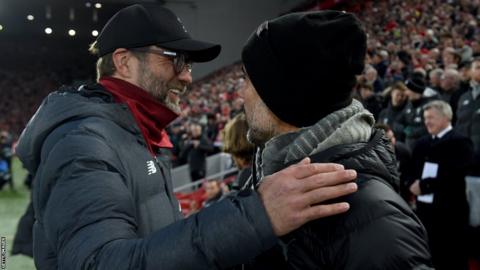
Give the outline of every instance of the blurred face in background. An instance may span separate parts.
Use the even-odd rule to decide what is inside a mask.
[[[474,61],[472,64],[470,72],[471,79],[478,83],[480,83],[480,61],[476,60],[478,61]]]
[[[361,87],[359,92],[362,99],[365,100],[369,98],[374,95],[374,91],[370,88],[366,87]]]
[[[480,42],[476,41],[472,41],[471,46],[472,49],[474,54],[476,53],[480,53]]]
[[[434,87],[436,87],[440,85],[440,81],[441,79],[442,73],[437,72],[433,71],[432,70],[429,74],[430,85]]]
[[[436,109],[435,108],[431,108],[424,111],[424,122],[429,134],[433,136],[437,135],[439,133],[450,125],[450,120],[444,115]]]
[[[368,82],[374,82],[377,78],[377,70],[376,72],[375,68],[368,68],[366,72],[365,73],[365,77]]]
[[[396,88],[392,90],[391,97],[391,104],[395,107],[403,105],[406,101],[407,100],[407,96],[403,90]]]
[[[456,77],[450,74],[444,73],[441,78],[440,84],[441,88],[445,91],[452,91],[456,89],[458,82]]]
[[[190,129],[191,134],[193,138],[197,138],[201,136],[202,134],[202,129],[201,125],[197,124],[191,124]]]
[[[219,183],[216,181],[209,181],[205,183],[205,187],[206,195],[207,199],[211,199],[213,198],[221,191]]]
[[[462,68],[459,71],[460,75],[460,79],[463,81],[469,81],[471,77],[470,74],[471,68],[470,66],[466,66]]]
[[[444,65],[447,66],[455,64],[455,59],[453,54],[446,50],[445,49],[442,55],[442,60]]]
[[[387,138],[389,138],[393,146],[394,144],[394,147],[396,143],[396,139],[394,134],[392,130],[388,130],[385,134],[386,134]]]
[[[439,50],[437,48],[433,48],[435,49],[430,50],[429,54],[428,54],[430,59],[434,60],[435,61],[437,60],[440,54]]]

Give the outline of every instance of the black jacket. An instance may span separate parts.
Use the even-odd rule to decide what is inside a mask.
[[[473,143],[474,148],[475,160],[473,165],[470,170],[469,174],[472,175],[480,176],[480,96],[473,100],[472,90],[469,90],[460,97],[458,104],[457,111],[456,115],[457,117],[454,128],[458,133],[469,138]]]
[[[437,269],[468,269],[467,264],[466,248],[469,211],[465,190],[465,177],[473,157],[473,149],[471,141],[467,138],[458,134],[452,130],[445,134],[441,139],[434,140],[428,135],[418,140],[412,154],[413,168],[414,175],[411,179],[421,179],[424,163],[429,162],[438,164],[437,177],[420,180],[420,187],[423,195],[433,193],[433,203],[423,207],[418,207],[418,214],[427,229],[434,262]]]
[[[413,102],[409,101],[402,112],[397,119],[393,126],[393,130],[397,132],[397,134],[400,130],[404,134],[400,137],[405,139],[405,141],[410,149],[413,149],[416,140],[423,136],[428,134],[427,130],[424,124],[423,111],[424,113],[423,106],[429,102],[438,98],[435,96],[430,98],[423,97]]]
[[[462,224],[466,226],[468,219],[468,209],[465,191],[465,183],[464,179],[467,174],[468,166],[471,164],[473,156],[473,149],[472,142],[467,138],[459,134],[452,129],[437,141],[432,140],[430,134],[419,139],[412,153],[413,171],[413,175],[412,179],[420,179],[422,174],[423,168],[425,162],[430,162],[438,164],[437,178],[428,178],[420,181],[420,187],[423,194],[434,193],[434,199],[433,204],[438,210],[437,214],[442,221],[446,213],[449,212],[449,218],[443,221],[442,223]],[[435,226],[441,227],[440,223]]]
[[[77,91],[70,89],[50,94],[28,124],[21,137],[17,152],[25,166],[34,176],[33,201],[36,222],[34,226],[34,258],[37,269],[219,269],[229,267],[249,259],[272,247],[276,240],[265,210],[256,192],[245,192],[237,196],[228,198],[186,219],[182,219],[178,203],[173,194],[170,172],[170,162],[162,156],[153,157],[147,149],[140,131],[131,113],[126,105],[113,102],[113,97],[99,85],[81,88]]]
[[[399,130],[393,130],[395,123],[397,123],[398,119],[401,114],[407,103],[402,104],[404,105],[398,106],[394,106],[389,102],[387,107],[382,110],[379,114],[377,122],[385,124],[391,127],[394,133],[397,140],[404,141],[404,138],[403,127],[399,127],[398,126]]]
[[[182,160],[186,160],[189,165],[190,171],[201,171],[206,172],[206,161],[208,154],[214,151],[213,143],[210,141],[206,135],[202,135],[198,138],[195,139],[199,141],[199,145],[195,148],[192,142],[193,139],[188,139],[183,146],[183,149],[181,150],[179,158]]]
[[[383,132],[377,131],[370,142],[336,146],[311,156],[312,162],[334,162],[344,164],[345,168],[357,170],[359,190],[353,194],[334,201],[348,201],[351,207],[349,211],[344,214],[321,219],[311,222],[283,238],[281,245],[274,250],[266,257],[257,257],[257,262],[253,262],[248,269],[266,269],[268,262],[275,266],[267,269],[359,269],[379,270],[394,269],[402,270],[411,269],[428,269],[431,265],[429,251],[426,240],[426,232],[418,219],[403,200],[399,197],[394,188],[398,181],[393,154],[386,138],[382,137]],[[273,256],[276,251],[277,257]]]

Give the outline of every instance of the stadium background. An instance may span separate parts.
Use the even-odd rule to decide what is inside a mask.
[[[192,36],[222,44],[222,53],[214,62],[194,65],[192,91],[184,100],[183,120],[175,122],[173,126],[186,128],[190,120],[195,120],[207,128],[211,117],[217,122],[212,137],[218,152],[222,143],[218,134],[225,124],[239,109],[236,92],[242,84],[239,60],[242,46],[255,27],[265,20],[292,11],[325,9],[329,8],[356,12],[368,26],[374,26],[369,31],[370,58],[375,56],[375,49],[387,50],[389,37],[396,37],[399,42],[397,51],[405,49],[412,55],[411,72],[429,64],[421,62],[435,47],[424,51],[416,47],[417,35],[422,41],[428,35],[427,27],[415,28],[415,22],[421,24],[431,11],[427,7],[437,7],[436,14],[445,13],[445,25],[452,27],[436,34],[437,43],[443,48],[443,33],[457,31],[453,28],[470,29],[471,18],[462,13],[465,9],[475,11],[472,34],[466,33],[459,38],[468,41],[473,53],[479,53],[478,0],[386,1],[364,1],[320,0],[314,1],[292,0],[175,0],[157,1],[171,9],[180,17]],[[0,132],[7,132],[9,141],[14,144],[28,120],[33,114],[44,97],[62,85],[78,85],[95,80],[94,57],[87,53],[88,46],[95,38],[92,31],[100,31],[105,22],[119,9],[133,3],[154,1],[107,0],[101,1],[75,0],[0,0]],[[7,236],[7,251],[11,246],[18,220],[25,210],[30,194],[24,183],[26,174],[18,160],[14,156],[12,164],[13,186],[4,186],[0,193],[0,236]],[[7,254],[7,269],[34,269],[32,259],[21,255],[13,256]],[[390,81],[406,79],[401,72],[382,78],[386,89]],[[215,163],[213,171],[221,171],[230,165]],[[390,56],[389,68],[400,59]],[[186,175],[175,186],[190,182]],[[389,17],[390,12],[408,20],[399,22],[398,17]],[[453,43],[457,52],[464,47]],[[74,30],[76,35],[69,35],[69,31]],[[412,29],[419,31],[413,36]],[[461,72],[460,64],[456,69]],[[375,20],[381,22],[375,26]]]

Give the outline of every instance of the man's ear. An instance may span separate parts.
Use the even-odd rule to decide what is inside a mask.
[[[132,60],[133,56],[128,50],[123,48],[118,48],[120,49],[116,49],[112,54],[112,57],[113,63],[115,67],[115,71],[117,76],[124,79],[130,79],[133,75],[133,64]]]

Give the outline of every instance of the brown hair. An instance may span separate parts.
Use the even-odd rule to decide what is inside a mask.
[[[236,157],[240,158],[248,162],[250,162],[252,158],[252,155],[255,149],[255,146],[247,140],[248,123],[247,122],[244,113],[240,113],[227,123],[223,131],[223,151],[231,154]]]
[[[102,77],[105,76],[112,76],[115,72],[116,70],[115,65],[113,61],[113,53],[109,53],[100,57],[99,57],[96,63],[97,81]],[[97,46],[97,42],[96,41],[91,44],[90,43],[89,52],[93,55],[98,55],[99,51]],[[144,54],[140,52],[132,51],[131,51],[134,56],[138,58],[142,64],[145,59]]]
[[[397,81],[391,85],[391,91],[394,91],[392,90],[397,89],[403,92],[404,92],[408,89],[407,88],[403,82],[401,81]]]

